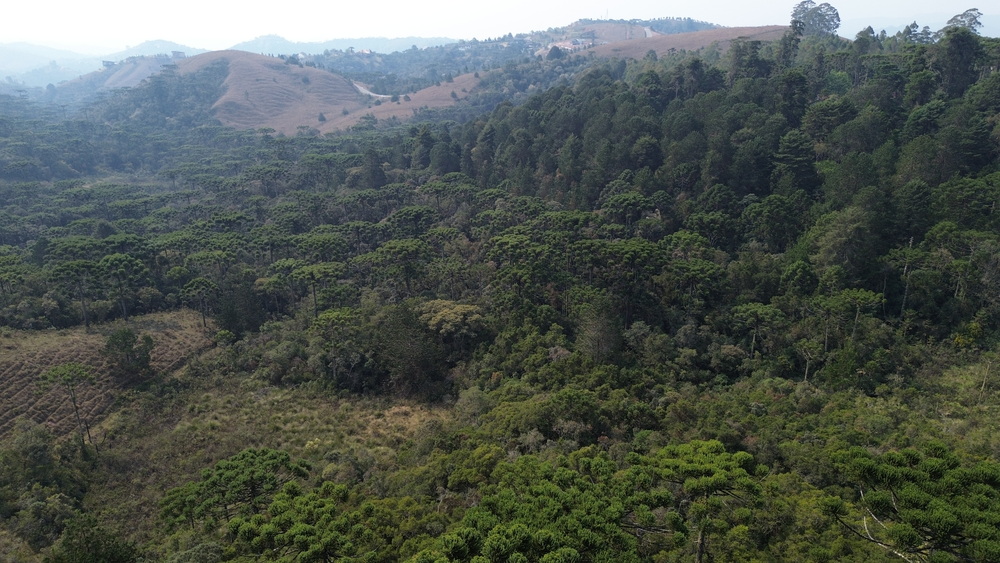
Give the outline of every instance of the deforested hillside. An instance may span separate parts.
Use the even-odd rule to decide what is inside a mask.
[[[775,39],[785,28],[719,28],[708,31],[663,34],[639,23],[582,23],[542,35],[452,45],[388,54],[365,52],[327,52],[322,54],[269,56],[233,50],[212,52],[186,57],[181,54],[132,57],[48,90],[41,99],[47,104],[60,104],[62,112],[96,96],[96,105],[110,121],[157,118],[161,124],[180,121],[185,126],[216,123],[240,129],[272,129],[284,135],[329,133],[377,121],[399,122],[424,113],[465,120],[506,100],[521,101],[528,95],[568,80],[598,57],[640,58],[651,50],[663,55],[680,50],[695,50],[712,46],[724,53],[729,41],[743,37],[761,40]],[[548,56],[553,48],[565,50],[566,57]],[[94,108],[82,113],[92,115]]]
[[[338,116],[343,111],[357,111],[367,106],[367,98],[349,80],[334,74],[290,63],[279,58],[234,51],[222,51],[186,59],[177,67],[181,74],[198,72],[211,65],[225,65],[227,73],[222,85],[222,94],[212,105],[212,116],[224,125],[242,129],[255,129],[268,127],[285,134],[294,134],[297,127],[328,127],[320,115]]]
[[[9,436],[18,419],[26,418],[45,423],[55,434],[64,435],[79,430],[74,408],[89,425],[99,422],[126,388],[141,382],[143,373],[116,373],[115,358],[106,352],[108,338],[123,327],[113,324],[108,324],[94,331],[75,328],[58,331],[6,331],[2,336],[3,354],[0,358],[0,383],[4,390],[0,405],[0,435]],[[168,373],[181,365],[192,355],[207,347],[211,343],[200,325],[200,320],[192,311],[158,313],[141,318],[134,326],[133,332],[145,333],[156,332],[158,345],[150,352],[149,365],[153,371]],[[91,369],[95,379],[80,384],[74,399],[62,385],[46,385],[41,376],[55,367],[69,363],[79,363]]]

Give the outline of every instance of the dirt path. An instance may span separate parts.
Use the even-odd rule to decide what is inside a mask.
[[[356,82],[352,81],[352,84],[357,88],[360,93],[382,99],[388,99],[392,97],[391,95],[385,95],[377,94],[371,91],[364,86]]]

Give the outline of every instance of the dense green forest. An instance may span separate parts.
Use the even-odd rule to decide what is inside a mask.
[[[184,76],[168,72],[74,113],[0,97],[0,345],[15,334],[103,330],[106,373],[86,362],[59,364],[33,375],[68,394],[77,417],[71,433],[57,437],[39,412],[21,418],[0,444],[0,560],[61,562],[378,561],[1000,561],[1000,388],[995,371],[1000,323],[1000,42],[977,35],[977,11],[970,9],[937,34],[912,26],[892,37],[866,28],[850,41],[795,21],[781,42],[734,41],[728,49],[604,61],[580,54],[528,58],[488,70],[487,83],[512,85],[510,99],[472,117],[360,126],[342,134],[285,136],[224,128],[213,122],[208,101],[221,85],[219,67]],[[185,309],[197,311],[214,345],[165,372],[149,368],[158,335],[135,319]],[[75,394],[101,377],[117,381],[116,411],[100,421],[79,413]]]

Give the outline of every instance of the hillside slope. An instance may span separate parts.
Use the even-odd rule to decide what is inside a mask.
[[[588,51],[600,57],[641,58],[651,50],[661,55],[673,50],[695,50],[707,47],[717,43],[724,51],[734,39],[741,38],[764,41],[778,40],[788,28],[787,26],[760,26],[758,27],[738,27],[722,28],[670,35],[655,35],[612,42],[594,47]]]
[[[438,107],[457,103],[450,95],[451,90],[472,87],[478,81],[470,76],[456,80],[455,84],[432,88],[413,94],[410,100],[400,99],[398,103],[388,101],[375,105],[377,97],[364,93],[349,80],[339,75],[313,68],[285,62],[281,59],[239,51],[218,51],[179,61],[178,70],[182,73],[194,73],[220,61],[228,63],[228,74],[224,81],[225,92],[212,106],[215,117],[224,125],[245,129],[270,128],[287,135],[293,135],[303,126],[323,133],[348,128],[369,113],[380,119],[409,116],[423,106]]]
[[[474,72],[456,76],[453,82],[443,82],[392,101],[387,97],[372,95],[343,76],[276,58],[239,51],[217,51],[179,60],[177,66],[181,73],[196,72],[220,61],[228,63],[228,74],[224,82],[225,92],[212,106],[214,116],[224,125],[245,129],[270,128],[288,136],[304,130],[325,133],[349,128],[368,115],[380,120],[409,118],[421,110],[447,107],[458,103],[481,83]],[[636,26],[603,24],[590,26],[606,43],[584,50],[599,57],[640,58],[651,50],[661,54],[674,50],[694,50],[716,44],[725,49],[732,40],[743,37],[766,41],[779,39],[787,28],[783,26],[724,28],[670,35],[644,34],[642,28]]]
[[[75,423],[70,399],[62,388],[54,387],[44,390],[37,385],[39,375],[52,367],[69,362],[79,362],[92,367],[97,379],[92,384],[81,384],[77,390],[82,415],[92,426],[106,414],[123,388],[123,383],[108,376],[108,363],[101,353],[106,336],[119,325],[97,326],[89,332],[81,328],[47,332],[7,331],[0,340],[0,385],[5,391],[0,397],[0,437],[8,435],[19,417],[26,417],[38,422],[44,422],[59,435],[74,431]],[[155,314],[133,319],[133,330],[152,335],[155,345],[151,355],[154,370],[162,372],[174,369],[191,354],[208,346],[211,342],[201,328],[201,317],[192,310]]]

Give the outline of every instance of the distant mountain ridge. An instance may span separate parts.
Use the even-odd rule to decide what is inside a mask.
[[[209,51],[205,49],[195,48],[170,41],[164,40],[151,40],[127,49],[103,56],[102,60],[117,62],[131,57],[140,56],[170,55],[174,52],[181,52],[188,56],[204,53]]]
[[[164,40],[152,40],[120,51],[103,55],[90,55],[22,42],[0,44],[0,93],[29,88],[42,88],[78,78],[85,74],[101,69],[104,61],[118,62],[137,56],[170,55],[176,51],[192,57],[207,50]],[[274,55],[319,54],[329,51],[371,51],[377,53],[391,53],[405,51],[415,46],[419,49],[461,42],[455,39],[440,37],[415,37],[393,38],[376,37],[335,39],[318,42],[295,42],[276,35],[265,35],[234,45],[228,49]],[[719,27],[714,24],[683,18],[665,18],[651,20],[582,20],[559,29],[566,30],[598,24],[640,24],[651,31],[650,35],[697,31],[706,27]],[[886,18],[862,20],[844,20],[838,33],[846,38],[851,38],[865,26],[872,25],[877,33],[883,27],[892,33],[913,20],[913,15],[903,20]],[[980,31],[982,35],[990,37],[1000,35],[1000,13],[987,13],[982,16],[983,27]],[[935,28],[937,24],[947,19],[943,12],[915,14],[917,23]]]
[[[278,58],[236,50],[227,50],[207,53],[177,61],[175,66],[180,74],[196,73],[213,65],[222,64],[226,67],[222,95],[212,102],[211,112],[221,124],[242,129],[268,128],[287,135],[293,135],[302,128],[323,133],[351,127],[367,115],[377,119],[400,118],[411,116],[422,107],[445,107],[457,104],[460,98],[449,95],[453,91],[472,90],[481,80],[471,74],[455,77],[453,82],[429,88],[397,100],[373,103],[379,98],[341,75],[310,67],[293,64]]]
[[[463,73],[461,64],[440,79],[409,90],[386,91],[360,77],[369,73],[339,69],[317,62],[315,56],[265,55],[242,49],[196,53],[194,49],[168,41],[154,41],[117,53],[103,61],[99,69],[37,92],[38,100],[65,107],[75,107],[113,91],[137,87],[153,76],[168,71],[160,80],[161,84],[172,84],[178,75],[190,75],[212,66],[224,68],[218,78],[221,94],[209,94],[198,101],[217,123],[242,129],[268,128],[286,135],[308,132],[325,133],[352,127],[364,119],[405,120],[422,111],[448,108],[475,94],[480,82],[490,75],[472,58]],[[697,49],[716,43],[724,45],[740,35],[766,40],[778,39],[787,28],[783,26],[752,28],[713,28],[694,32],[663,35],[648,30],[646,25],[617,22],[587,23],[578,22],[565,28],[546,31],[544,41],[496,39],[497,49],[508,43],[521,43],[514,53],[547,52],[546,42],[581,36],[588,37],[589,51],[600,57],[642,57],[651,50],[661,54],[678,49]],[[340,52],[338,56],[356,57],[363,60],[391,57],[417,57],[415,64],[445,64],[431,57],[438,47],[389,55]],[[471,45],[454,44],[454,52],[468,55]],[[188,99],[183,102],[190,109],[193,99]],[[304,45],[285,42],[286,47]],[[371,88],[384,95],[374,94],[366,88]],[[130,109],[120,115],[134,115]]]
[[[209,52],[205,49],[197,48],[165,40],[151,40],[120,51],[103,55],[88,55],[26,43],[0,44],[0,78],[8,79],[8,84],[16,84],[31,88],[45,87],[49,84],[56,85],[102,68],[103,61],[118,62],[137,56],[171,55],[175,51],[190,56]],[[234,45],[229,50],[239,50],[264,54],[274,54],[321,53],[327,50],[346,50],[350,48],[386,53],[406,50],[414,46],[421,48],[457,42],[453,39],[408,37],[404,38],[373,38],[339,39],[322,42],[294,42],[275,35],[268,35]]]
[[[383,53],[402,51],[413,47],[422,48],[458,42],[454,39],[437,37],[431,38],[420,37],[390,38],[377,37],[337,39],[321,42],[293,42],[276,35],[266,35],[232,46],[230,50],[241,50],[254,53],[271,54],[295,54],[299,53],[316,54],[329,50],[346,50],[352,48],[356,50],[366,50]]]
[[[489,70],[472,70],[449,76],[419,89],[389,95],[372,93],[374,86],[313,63],[307,57],[263,55],[242,50],[225,50],[186,56],[178,54],[133,57],[46,92],[49,102],[70,105],[86,97],[86,92],[98,92],[140,86],[147,79],[158,81],[160,91],[173,93],[161,99],[142,98],[142,91],[134,91],[139,97],[118,115],[131,119],[158,112],[174,120],[180,109],[201,111],[219,124],[240,129],[269,129],[284,135],[321,134],[347,129],[366,121],[406,120],[425,110],[445,110],[479,94],[477,90],[483,81],[494,81]],[[659,54],[679,49],[697,49],[714,44],[724,45],[738,37],[752,37],[766,41],[780,38],[787,26],[774,26],[751,28],[715,28],[695,32],[664,35],[643,35],[643,26],[617,23],[579,25],[565,33],[585,33],[596,41],[590,52],[600,57],[642,57],[651,50]],[[175,85],[178,79],[191,78],[205,71],[214,72],[215,78],[208,77],[198,97],[192,97]],[[536,49],[539,44],[522,41],[527,52]],[[429,49],[411,54],[420,58],[434,50]],[[509,98],[515,92],[507,90],[501,97]]]
[[[9,78],[8,82],[19,83],[28,88],[44,87],[50,84],[57,85],[63,82],[74,80],[102,68],[105,61],[117,63],[135,57],[162,55],[170,55],[174,52],[181,52],[188,56],[207,52],[203,49],[199,49],[164,40],[151,40],[118,52],[102,55],[87,55],[25,43],[0,44],[0,76]]]
[[[66,50],[59,49],[19,42],[15,43],[0,44],[0,73],[6,75],[12,73],[23,73],[46,65],[55,60],[72,60],[87,59],[92,57]]]

